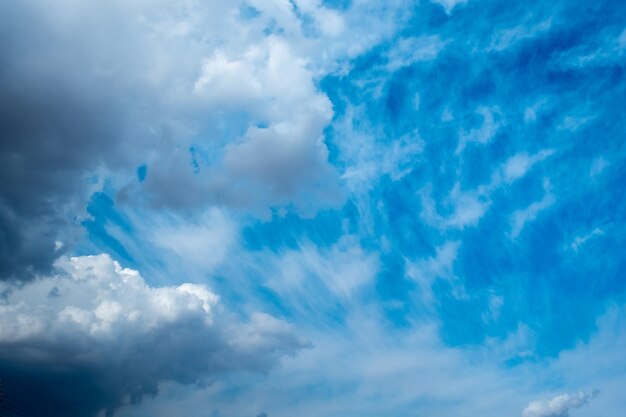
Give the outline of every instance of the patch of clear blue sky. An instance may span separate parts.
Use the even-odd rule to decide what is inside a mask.
[[[374,288],[381,305],[394,300],[394,308],[383,307],[391,324],[402,327],[425,312],[415,305],[417,287],[406,275],[405,259],[418,260],[436,256],[436,249],[449,240],[461,242],[452,270],[466,294],[459,297],[449,280],[434,281],[435,308],[444,340],[451,345],[480,344],[488,337],[504,337],[523,323],[537,334],[537,355],[550,357],[591,335],[596,318],[610,302],[623,301],[626,290],[626,258],[622,252],[626,241],[626,148],[626,83],[625,50],[619,48],[616,40],[626,27],[626,3],[618,1],[505,2],[499,1],[470,1],[447,15],[440,6],[420,1],[410,20],[397,36],[355,59],[348,75],[329,75],[318,84],[333,102],[335,117],[325,134],[331,161],[341,171],[347,163],[338,141],[347,139],[339,127],[351,108],[362,109],[350,123],[355,132],[372,133],[383,146],[392,146],[401,136],[417,131],[425,144],[419,159],[400,180],[385,174],[375,178],[367,193],[366,203],[373,214],[371,229],[363,232],[356,196],[349,195],[344,208],[321,212],[310,220],[291,214],[250,222],[241,232],[247,251],[296,249],[304,241],[329,248],[345,233],[356,234],[365,249],[379,254],[381,265]],[[433,226],[420,216],[424,206],[419,194],[427,185],[442,217],[453,213],[448,198],[455,183],[470,191],[490,182],[494,173],[511,157],[522,152],[531,155],[546,149],[554,151],[518,180],[488,192],[489,207],[476,224],[458,228]],[[102,225],[113,222],[132,236],[133,231],[115,207],[113,193],[94,195],[88,208],[94,219],[83,223],[92,243],[133,266],[133,259]],[[415,62],[394,70],[387,68],[387,55],[401,38],[433,35],[447,43],[435,59]],[[497,127],[486,144],[470,143],[459,153],[459,137],[481,127],[486,120],[480,109],[491,109]],[[554,198],[525,223],[518,235],[512,232],[513,215],[548,196]],[[259,296],[289,316],[289,310],[270,289],[259,287]],[[499,312],[486,321],[490,299],[495,294],[503,299]],[[350,2],[328,2],[332,6],[345,9]],[[140,167],[137,173],[140,178],[151,173]]]

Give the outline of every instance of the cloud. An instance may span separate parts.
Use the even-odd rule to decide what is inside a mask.
[[[401,38],[395,42],[393,46],[387,53],[388,60],[387,67],[387,71],[394,71],[404,67],[409,66],[417,62],[428,61],[435,59],[447,43],[441,40],[439,36],[435,35],[429,36]]]
[[[540,200],[534,202],[525,208],[515,211],[511,216],[511,228],[510,237],[514,239],[518,237],[524,228],[526,224],[535,220],[539,214],[539,213],[553,205],[557,201],[553,194],[549,190],[549,182],[544,182],[545,196]]]
[[[490,142],[497,132],[500,127],[502,122],[499,119],[501,112],[499,108],[491,108],[482,106],[477,109],[477,113],[481,115],[483,120],[480,127],[473,128],[468,131],[461,131],[459,142],[456,152],[457,156],[461,154],[468,144],[473,143],[484,145]]]
[[[169,416],[181,402],[190,407],[190,416],[199,417],[212,410],[219,416],[256,415],[262,410],[272,417],[287,417],[305,413],[335,417],[353,414],[369,417],[392,415],[430,415],[434,406],[440,415],[464,417],[483,416],[488,417],[519,416],[524,408],[536,402],[535,411],[558,412],[564,409],[548,405],[553,398],[537,401],[549,387],[567,392],[582,386],[600,386],[603,392],[592,402],[592,390],[567,394],[569,399],[556,401],[552,404],[569,405],[569,411],[586,396],[589,406],[586,415],[612,416],[620,414],[625,402],[623,395],[625,361],[623,351],[626,342],[623,307],[611,311],[598,322],[598,332],[586,343],[582,343],[556,357],[527,362],[522,366],[510,366],[502,363],[508,358],[526,356],[536,343],[528,327],[521,325],[505,338],[490,338],[485,345],[451,347],[442,342],[437,323],[420,320],[412,322],[410,327],[391,327],[377,309],[362,303],[338,329],[307,317],[303,318],[315,331],[308,335],[315,343],[314,347],[284,360],[281,366],[274,369],[263,382],[239,380],[191,391],[171,384],[165,386],[163,395],[146,399],[142,413],[130,408],[121,411],[122,416]],[[530,414],[522,417],[566,417],[561,414]],[[237,392],[238,402],[228,395],[234,388]]]
[[[403,1],[387,2],[383,8],[356,1],[343,11],[327,8],[320,2],[204,2],[194,0],[182,3],[138,0],[80,4],[65,0],[53,7],[33,0],[2,5],[1,44],[10,46],[1,51],[0,98],[3,138],[0,147],[0,279],[27,279],[50,270],[52,263],[64,251],[56,249],[55,241],[63,241],[70,250],[90,195],[106,181],[121,189],[120,199],[137,203],[147,199],[152,205],[189,212],[214,204],[264,214],[274,206],[288,206],[308,214],[344,201],[337,174],[329,163],[322,132],[334,115],[329,100],[316,86],[318,79],[393,32],[397,24],[396,11],[406,6]],[[141,185],[132,180],[137,165],[146,166],[147,177]]]
[[[606,169],[606,168],[610,166],[610,162],[605,159],[604,157],[600,156],[593,160],[589,169],[589,176],[593,179],[595,179],[601,175]]]
[[[428,224],[441,229],[462,229],[468,227],[476,226],[480,220],[487,211],[490,205],[488,195],[482,193],[481,190],[471,191],[463,191],[458,181],[450,191],[442,205],[450,211],[445,215],[441,215],[437,206],[437,202],[431,197],[432,191],[427,187],[421,191],[420,197],[422,208],[419,216]]]
[[[596,237],[603,236],[605,233],[603,229],[599,228],[595,228],[589,233],[578,236],[576,236],[570,245],[571,249],[577,252],[581,246],[583,246],[587,241]]]
[[[213,208],[197,219],[191,220],[175,216],[171,216],[165,219],[150,220],[142,222],[138,219],[134,219],[134,224],[138,229],[140,234],[160,248],[166,249],[174,254],[174,259],[168,259],[168,265],[180,264],[196,270],[200,269],[205,274],[211,273],[228,259],[232,252],[237,248],[239,231],[237,223],[225,213],[219,209]]]
[[[334,127],[336,134],[342,138],[337,145],[340,150],[342,161],[345,165],[341,178],[347,185],[351,192],[358,193],[375,187],[379,179],[384,176],[388,176],[394,181],[398,181],[407,175],[416,167],[418,160],[424,149],[424,142],[417,131],[410,132],[399,137],[389,139],[381,137],[382,133],[365,126],[355,127],[355,120],[364,116],[361,109],[350,106],[340,121],[335,122]]]
[[[377,254],[369,252],[360,245],[356,237],[347,235],[329,247],[319,247],[311,242],[303,242],[297,249],[281,251],[277,254],[262,252],[259,257],[252,257],[250,262],[263,267],[262,275],[266,277],[264,285],[278,295],[291,315],[299,317],[310,317],[325,311],[356,308],[363,297],[369,291],[379,269],[380,262]],[[329,319],[325,317],[319,320]]]
[[[155,63],[154,44],[139,46],[136,32],[142,25],[130,24],[132,19],[112,8],[107,14],[94,4],[75,9],[67,2],[62,2],[53,7],[32,1],[2,5],[1,43],[13,45],[2,49],[0,56],[4,69],[0,75],[0,115],[3,127],[3,138],[0,144],[0,195],[0,234],[4,241],[0,246],[0,279],[17,278],[31,278],[36,274],[49,272],[52,261],[61,254],[55,248],[55,240],[71,242],[76,231],[72,229],[84,215],[84,206],[90,194],[99,184],[99,177],[111,169],[132,168],[138,155],[133,151],[141,148],[157,136],[149,130],[159,124],[150,119],[158,110],[148,104],[154,97],[145,78],[147,67]],[[132,17],[136,11],[134,2],[127,10]],[[113,25],[117,32],[105,37]],[[135,79],[139,72],[144,77]]]
[[[439,204],[433,199],[431,187],[428,186],[421,190],[420,197],[422,208],[420,215],[424,222],[440,229],[462,229],[467,227],[476,226],[492,204],[491,199],[491,194],[502,187],[509,186],[517,180],[525,176],[532,168],[536,164],[554,154],[553,150],[545,149],[531,155],[524,152],[515,154],[509,158],[497,168],[492,173],[490,182],[481,185],[472,190],[462,190],[460,181],[456,182],[446,197]],[[534,206],[526,215],[533,216],[533,210],[540,210],[544,206]],[[524,220],[522,211],[517,212],[519,223]],[[549,204],[548,200],[542,204]],[[441,211],[447,213],[442,216]],[[551,199],[551,193],[547,196]]]
[[[82,34],[72,41],[67,33],[56,28],[55,19],[62,13],[28,1],[2,5],[0,43],[12,45],[0,51],[0,58],[4,69],[0,75],[0,116],[3,129],[0,153],[0,279],[29,278],[38,273],[48,272],[53,261],[61,252],[55,249],[55,240],[71,241],[76,231],[70,228],[84,214],[83,207],[93,183],[91,176],[97,175],[102,165],[125,165],[129,160],[120,153],[120,146],[132,134],[126,127],[129,118],[123,109],[122,83],[110,84],[111,76],[95,72],[99,64],[83,56],[89,49],[76,39],[90,37],[93,31],[75,31]],[[67,30],[75,25],[70,16],[63,16],[69,20]],[[91,45],[105,55],[112,51]]]
[[[57,264],[58,270],[53,276],[20,286],[4,285],[2,293],[6,295],[0,307],[0,373],[3,377],[6,395],[18,406],[28,404],[46,414],[73,416],[90,416],[103,409],[109,415],[122,405],[139,402],[144,395],[156,395],[160,383],[170,380],[181,384],[210,383],[216,377],[230,371],[266,372],[281,355],[294,353],[305,345],[287,323],[262,313],[252,313],[246,322],[236,319],[222,307],[217,296],[205,286],[185,283],[176,287],[149,287],[136,271],[123,268],[106,255],[60,258]],[[38,398],[36,405],[31,405],[33,396]]]
[[[451,14],[453,10],[456,6],[464,4],[468,2],[468,0],[431,0],[432,2],[433,3],[441,5],[444,9],[447,14]]]
[[[581,392],[573,394],[566,394],[558,395],[548,399],[533,401],[523,410],[522,417],[569,417],[569,410],[581,408],[589,403],[589,401],[598,393],[595,391],[591,393]]]
[[[416,282],[420,288],[421,296],[421,300],[431,307],[435,299],[432,287],[436,279],[444,279],[454,283],[457,279],[454,274],[454,263],[456,259],[460,244],[458,241],[449,241],[436,248],[435,255],[429,258],[414,262],[406,260],[406,273],[407,277]],[[463,292],[462,286],[455,288],[455,290],[459,295]]]
[[[523,177],[532,167],[532,166],[541,161],[554,154],[554,150],[543,150],[533,155],[529,155],[525,153],[516,154],[507,160],[504,165],[502,171],[502,180],[509,184],[518,179]]]
[[[120,191],[119,199],[136,205],[184,211],[188,214],[214,204],[266,216],[274,207],[293,208],[308,215],[344,201],[338,175],[328,161],[324,130],[334,115],[329,99],[317,87],[317,80],[345,65],[350,59],[393,33],[405,3],[399,0],[377,6],[357,1],[341,12],[316,1],[261,1],[208,2],[193,0],[175,4],[162,0],[150,2],[140,0],[78,3],[68,0],[51,5],[32,0],[2,4],[0,37],[2,69],[0,76],[0,116],[4,130],[0,149],[0,279],[29,279],[40,273],[48,273],[54,260],[63,253],[54,247],[58,239],[71,248],[90,195],[105,183]],[[146,166],[145,182],[134,178],[135,168]]]
[[[529,25],[520,25],[515,27],[497,31],[492,38],[491,43],[488,49],[500,52],[509,48],[519,42],[524,40],[531,39],[550,30],[552,23],[550,19],[528,26]]]

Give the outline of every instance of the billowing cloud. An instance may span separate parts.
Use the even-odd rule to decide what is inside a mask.
[[[89,196],[108,180],[120,193],[120,200],[193,212],[214,204],[264,215],[274,207],[293,207],[306,214],[344,201],[338,175],[328,161],[324,130],[334,114],[329,100],[317,87],[318,78],[337,69],[337,64],[366,49],[391,30],[392,24],[378,17],[372,27],[368,4],[356,4],[343,12],[324,6],[321,2],[254,1],[218,2],[114,1],[110,3],[61,1],[52,6],[33,0],[1,5],[0,51],[0,120],[3,126],[0,147],[0,279],[27,279],[50,270],[52,263],[63,252],[55,242],[64,241],[68,249],[77,234]],[[136,167],[145,166],[143,183],[134,177]],[[388,5],[394,11],[402,2]],[[344,31],[349,23],[354,30]]]
[[[598,393],[594,391],[593,393],[582,392],[558,395],[548,399],[533,401],[523,410],[522,417],[568,417],[570,410],[580,408],[589,403],[589,401]]]
[[[247,321],[237,320],[221,306],[217,295],[203,285],[183,284],[176,287],[150,287],[136,271],[124,268],[107,255],[60,258],[54,276],[17,287],[3,284],[3,298],[0,307],[0,374],[3,378],[5,393],[16,410],[27,405],[47,414],[70,416],[90,416],[104,409],[108,415],[121,405],[140,401],[144,395],[156,395],[160,382],[171,381],[182,384],[209,383],[217,376],[229,371],[266,371],[282,354],[291,354],[306,345],[285,322],[261,313],[252,313]],[[32,405],[32,397],[38,398],[37,405]]]

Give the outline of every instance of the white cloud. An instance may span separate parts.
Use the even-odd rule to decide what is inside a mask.
[[[580,236],[576,236],[570,245],[571,249],[575,251],[578,251],[580,247],[584,245],[587,241],[593,238],[604,235],[604,231],[600,228],[596,228],[588,233]]]
[[[531,204],[527,207],[514,212],[511,217],[511,230],[509,236],[513,239],[517,238],[527,223],[534,221],[538,217],[539,213],[548,208],[556,202],[554,195],[549,190],[549,182],[544,183],[545,194],[542,199]]]
[[[498,321],[500,317],[501,311],[504,304],[504,297],[493,292],[492,291],[489,295],[488,301],[489,311],[483,314],[483,319],[485,322],[494,321]]]
[[[551,28],[552,24],[551,20],[549,19],[529,26],[527,25],[520,25],[515,27],[502,30],[495,32],[488,50],[502,51],[512,46],[521,41],[533,38],[547,31]]]
[[[434,60],[445,46],[447,42],[441,40],[439,36],[435,35],[429,36],[400,38],[392,47],[387,54],[388,59],[387,70],[392,71],[411,65],[417,62]]]
[[[170,259],[169,263],[183,263],[194,269],[200,269],[203,274],[210,274],[226,260],[231,251],[235,249],[239,242],[239,227],[235,221],[219,209],[213,208],[198,219],[190,220],[177,217],[169,218],[165,221],[153,221],[143,225],[139,219],[135,219],[135,224],[142,228],[140,234],[159,247],[173,252],[178,258],[178,262]]]
[[[490,142],[497,132],[500,127],[501,123],[499,119],[500,115],[500,111],[498,107],[491,108],[482,106],[477,109],[477,113],[481,115],[483,119],[481,126],[467,131],[461,131],[459,134],[459,143],[455,153],[459,156],[462,152],[469,143],[475,143],[484,145]]]
[[[364,116],[362,113],[363,109],[350,106],[346,109],[344,117],[333,125],[340,139],[336,142],[345,168],[341,178],[346,184],[350,191],[357,194],[365,192],[375,186],[380,177],[387,175],[394,181],[400,180],[414,169],[424,148],[424,142],[417,130],[396,138],[387,139],[383,133],[362,125],[359,129],[355,129],[354,120]]]
[[[344,201],[338,174],[328,162],[328,151],[323,139],[323,131],[333,117],[332,107],[327,97],[319,91],[314,81],[337,68],[338,63],[353,56],[388,34],[395,25],[392,11],[404,7],[402,1],[388,3],[385,10],[374,19],[372,4],[356,2],[344,12],[328,9],[318,1],[276,2],[257,0],[249,3],[261,14],[255,18],[242,21],[235,18],[231,29],[220,34],[200,58],[200,72],[193,83],[192,103],[198,114],[210,119],[218,115],[219,123],[234,123],[244,133],[225,143],[211,142],[193,143],[205,158],[199,162],[199,171],[192,175],[188,155],[172,158],[176,152],[161,152],[152,162],[144,187],[160,205],[178,206],[208,204],[226,205],[267,215],[269,207],[293,207],[302,214],[313,214],[319,207],[334,206]],[[303,17],[312,17],[314,37],[304,29]],[[248,120],[234,122],[243,112]],[[270,35],[262,34],[272,27]],[[349,24],[351,31],[344,31]]]
[[[554,154],[554,150],[543,150],[531,155],[524,153],[519,153],[509,158],[504,164],[500,174],[501,176],[493,180],[496,181],[502,180],[506,183],[509,184],[518,179],[523,177],[535,164],[545,159]]]
[[[451,14],[454,8],[459,5],[462,5],[468,2],[468,0],[431,0],[433,3],[441,5],[444,9],[447,14]]]
[[[537,113],[544,108],[548,101],[546,98],[541,98],[532,105],[526,108],[524,112],[524,123],[531,123],[535,121],[537,117]]]
[[[562,131],[565,130],[572,132],[575,132],[591,121],[597,116],[594,115],[579,115],[575,116],[565,116],[562,121],[557,128],[557,129]]]
[[[359,301],[362,294],[373,282],[379,267],[378,256],[363,249],[356,238],[348,235],[343,237],[335,244],[327,248],[320,248],[308,242],[302,243],[297,250],[289,250],[275,255],[264,253],[258,263],[265,264],[266,286],[272,289],[294,311],[301,313],[303,317],[340,306],[350,306]]]
[[[600,67],[611,65],[616,65],[623,60],[624,52],[626,48],[626,29],[615,36],[603,36],[600,42],[596,42],[584,43],[571,50],[561,53],[559,61],[560,65],[567,67],[573,67],[579,69],[583,68]]]
[[[183,210],[218,205],[266,215],[272,207],[311,213],[322,207],[341,204],[343,196],[338,174],[328,162],[328,151],[323,140],[324,129],[333,116],[332,105],[317,83],[320,78],[349,66],[352,58],[393,35],[407,7],[405,0],[394,0],[377,5],[367,1],[354,1],[343,11],[326,7],[322,1],[255,0],[227,2],[144,0],[78,3],[72,0],[60,0],[54,7],[34,0],[25,0],[5,8],[7,41],[14,46],[3,55],[7,64],[2,84],[28,86],[17,93],[24,99],[33,98],[24,108],[34,108],[42,93],[50,103],[63,102],[51,113],[41,109],[41,120],[53,117],[54,123],[34,123],[45,131],[47,125],[73,126],[80,110],[83,130],[54,134],[46,131],[35,137],[58,137],[58,144],[44,156],[54,165],[54,176],[36,164],[38,148],[17,137],[11,140],[12,148],[33,172],[33,185],[48,181],[59,181],[30,196],[34,207],[55,199],[56,193],[82,210],[88,197],[78,183],[95,172],[102,172],[115,188],[124,188],[123,197]],[[54,241],[65,236],[39,232],[50,237],[46,264],[55,258]],[[141,184],[135,179],[134,168],[147,164],[147,177]],[[67,161],[67,150],[76,148],[77,161]],[[189,148],[193,147],[198,158],[192,164]],[[50,207],[52,221],[59,210]],[[16,125],[16,132],[27,130]],[[39,113],[30,120],[39,120]]]
[[[426,259],[419,260],[414,262],[406,260],[406,274],[408,278],[416,282],[420,289],[421,301],[430,306],[434,303],[434,295],[432,290],[432,286],[437,279],[443,279],[454,283],[456,280],[453,270],[454,264],[460,244],[458,241],[449,241],[436,248],[436,252],[434,256]],[[463,293],[462,287],[458,287],[457,292]]]
[[[361,187],[370,187],[375,185],[375,179],[384,175],[389,175],[392,180],[396,181],[401,179],[413,169],[417,158],[423,152],[423,142],[417,134],[403,136],[389,144],[376,144],[369,135],[361,135],[362,141],[357,141],[350,145],[342,145],[343,149],[349,152],[354,150],[355,154],[344,153],[342,156],[351,161],[351,165],[347,166],[341,178],[348,183],[350,189],[355,190]],[[359,144],[362,146],[354,146]]]
[[[441,205],[446,209],[447,215],[441,215],[438,206],[432,197],[431,190],[427,187],[420,192],[421,209],[420,216],[426,223],[441,229],[453,228],[460,229],[477,225],[481,218],[487,211],[491,203],[490,202],[487,195],[480,190],[470,191],[462,191],[459,183],[457,182]]]
[[[588,404],[591,399],[595,396],[595,393],[580,392],[573,394],[566,394],[558,395],[548,399],[533,401],[523,410],[522,417],[568,417],[570,410],[580,408]]]
[[[601,175],[604,171],[610,164],[611,163],[604,158],[603,156],[596,158],[593,160],[589,169],[589,176],[593,179],[594,179]]]
[[[305,345],[293,332],[287,323],[261,313],[252,313],[249,322],[235,321],[220,304],[218,296],[205,286],[186,283],[175,287],[149,287],[137,271],[121,267],[107,255],[60,258],[57,264],[58,272],[53,276],[20,286],[11,287],[3,283],[2,293],[6,295],[0,306],[0,368],[8,379],[14,382],[16,369],[37,367],[40,382],[24,377],[24,383],[31,385],[21,393],[40,390],[42,384],[60,383],[47,389],[62,398],[68,398],[74,389],[86,390],[91,399],[85,406],[94,408],[82,411],[86,416],[100,408],[112,410],[126,402],[128,394],[139,400],[143,395],[156,393],[159,382],[168,381],[189,384],[229,371],[265,371],[284,353],[292,353]],[[57,410],[63,414],[73,415],[76,402],[70,402],[67,410]],[[62,385],[68,374],[76,376],[74,382]],[[99,387],[102,380],[107,388]]]
[[[491,205],[490,197],[493,192],[502,187],[510,185],[527,174],[533,166],[554,154],[555,150],[545,149],[534,154],[520,153],[513,155],[492,173],[490,182],[479,186],[472,190],[462,190],[460,182],[456,182],[446,197],[438,204],[432,197],[432,191],[428,185],[420,191],[421,210],[420,215],[423,221],[432,226],[442,229],[461,229],[477,225]],[[542,208],[535,206],[534,210]],[[524,220],[520,216],[519,221]]]
[[[60,261],[57,265],[63,273],[51,278],[35,282],[13,290],[9,299],[10,305],[2,306],[0,312],[3,325],[0,331],[0,338],[7,342],[23,341],[28,338],[43,336],[55,339],[58,334],[70,330],[80,336],[99,340],[116,339],[128,332],[142,334],[165,324],[184,319],[189,315],[196,315],[209,328],[212,324],[219,298],[205,287],[189,284],[177,287],[149,288],[136,271],[124,268],[105,255],[72,258]],[[25,328],[19,325],[21,319],[35,324],[32,328]]]
[[[532,355],[535,342],[532,332],[522,323],[504,339],[494,338],[479,346],[459,348],[452,348],[441,341],[437,322],[412,321],[409,328],[392,328],[377,309],[361,304],[341,328],[330,327],[318,320],[302,324],[315,330],[308,335],[316,345],[293,358],[285,358],[281,366],[274,369],[262,382],[237,380],[191,391],[169,384],[163,395],[147,401],[141,413],[131,409],[122,410],[121,416],[168,416],[172,414],[171,404],[185,403],[200,411],[190,416],[199,417],[208,410],[215,410],[216,415],[256,415],[262,410],[275,417],[306,415],[337,417],[351,414],[366,417],[394,415],[431,415],[434,406],[441,417],[489,417],[518,416],[532,403],[538,404],[528,412],[563,412],[563,404],[571,407],[580,401],[580,390],[584,395],[593,395],[591,387],[599,387],[603,393],[575,414],[584,417],[608,417],[620,415],[626,404],[623,394],[625,359],[623,353],[626,341],[624,308],[613,309],[598,321],[598,332],[592,335],[587,343],[580,342],[575,348],[561,353],[558,357],[528,362],[521,366],[510,366],[502,361]],[[550,402],[554,397],[546,393],[547,389],[571,392],[566,400]],[[523,417],[566,417],[561,414],[531,414]],[[228,395],[235,388],[239,401],[234,401]]]
[[[188,155],[173,165],[166,162],[171,159],[171,154],[162,154],[153,163],[155,167],[146,179],[146,190],[162,196],[165,188],[171,194],[161,201],[172,206],[172,198],[178,205],[182,200],[177,197],[181,190],[178,183],[166,188],[164,184],[171,184],[172,177],[190,185],[196,198],[192,201],[195,205],[204,202],[237,206],[245,208],[281,206],[293,203],[302,210],[319,205],[333,205],[342,200],[338,177],[327,161],[328,152],[323,140],[323,130],[332,118],[332,108],[329,99],[317,90],[313,83],[313,73],[306,58],[298,54],[294,44],[283,37],[270,35],[240,50],[218,49],[202,63],[201,73],[192,88],[200,103],[220,112],[247,113],[251,120],[240,138],[223,146],[221,159],[211,163],[199,162],[198,172],[192,174]],[[202,153],[211,152],[200,144],[199,148]]]

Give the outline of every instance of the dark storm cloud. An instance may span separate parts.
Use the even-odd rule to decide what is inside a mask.
[[[66,227],[77,223],[88,192],[88,181],[98,168],[106,165],[115,166],[123,163],[118,147],[124,138],[125,115],[120,110],[121,104],[114,91],[118,86],[112,84],[110,78],[94,75],[92,59],[85,56],[79,41],[81,33],[61,30],[53,19],[44,19],[40,10],[35,10],[29,2],[3,2],[0,15],[0,186],[0,279],[29,278],[34,274],[48,272],[51,264],[60,253],[55,244],[57,240],[71,240],[72,231]]]
[[[241,371],[264,372],[283,354],[290,354],[305,346],[286,323],[265,314],[253,313],[244,324],[230,316],[219,303],[218,297],[201,285],[184,284],[177,287],[150,288],[135,271],[121,268],[106,255],[65,259],[57,264],[59,272],[53,276],[26,284],[10,292],[0,306],[0,376],[3,381],[7,408],[11,411],[25,410],[43,415],[71,417],[90,417],[103,410],[110,416],[120,406],[139,402],[146,395],[156,395],[160,382],[173,381],[181,384],[210,383],[226,371]]]

